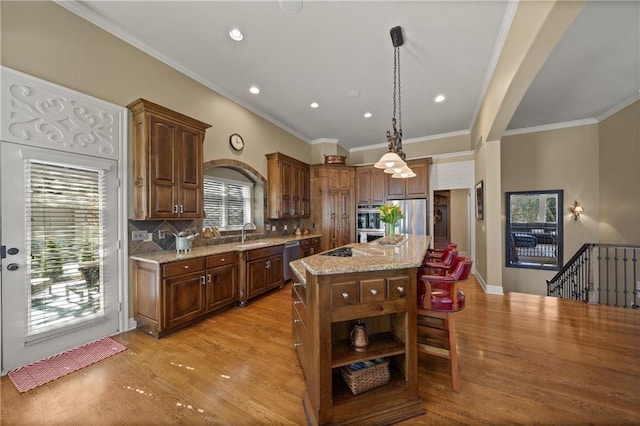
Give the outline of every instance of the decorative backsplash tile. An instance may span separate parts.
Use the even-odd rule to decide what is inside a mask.
[[[129,255],[144,254],[175,250],[175,235],[185,230],[194,229],[201,234],[193,240],[193,246],[196,247],[237,242],[241,241],[241,231],[221,231],[221,236],[207,239],[203,238],[201,220],[181,220],[147,221],[128,220]],[[302,229],[306,228],[313,232],[312,225],[310,219],[303,219],[277,220],[268,220],[267,224],[271,226],[271,230],[266,232],[266,224],[255,231],[246,231],[246,240],[253,240],[290,235],[294,235],[296,228]],[[135,241],[131,239],[133,231],[146,231],[152,234],[152,241]],[[164,238],[160,238],[163,234]]]

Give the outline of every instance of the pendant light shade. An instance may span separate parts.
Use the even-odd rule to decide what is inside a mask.
[[[392,178],[409,178],[416,177],[416,174],[407,166],[406,166],[398,172],[391,175]]]
[[[385,171],[393,169],[401,168],[406,166],[406,164],[398,154],[392,151],[389,151],[381,157],[379,161],[373,166],[380,169],[385,169]]]
[[[393,106],[392,131],[387,131],[388,149],[390,150],[373,166],[384,170],[384,172],[390,174],[392,178],[407,178],[416,176],[408,166],[405,161],[406,155],[402,149],[402,125],[401,102],[400,61],[400,55],[399,48],[404,42],[401,26],[396,26],[390,30],[391,37],[394,50],[394,71],[393,94]]]

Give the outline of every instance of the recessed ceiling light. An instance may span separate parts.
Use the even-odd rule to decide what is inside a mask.
[[[244,37],[243,33],[237,28],[233,28],[229,33],[230,38],[235,41],[242,41]]]
[[[260,93],[260,89],[259,88],[255,86],[251,86],[249,90],[252,94],[258,94]]]
[[[439,94],[434,98],[434,102],[439,103],[443,102],[446,98],[443,94]]]
[[[356,98],[360,96],[361,94],[360,90],[352,89],[348,91],[348,96],[352,98]]]
[[[316,102],[312,102],[310,105],[311,108],[315,108],[314,109],[319,107],[319,104]]]
[[[369,118],[372,117],[372,113],[368,112],[367,111],[364,115],[365,118]]]

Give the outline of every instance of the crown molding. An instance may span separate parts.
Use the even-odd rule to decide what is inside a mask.
[[[305,142],[310,143],[309,139],[283,123],[267,114],[254,108],[198,74],[193,72],[167,57],[131,35],[119,26],[108,21],[84,5],[75,1],[59,0],[52,0],[57,4],[129,44],[197,82],[253,113],[257,115]]]
[[[546,131],[555,130],[566,128],[582,126],[587,125],[598,124],[598,120],[594,118],[588,118],[590,119],[575,120],[566,122],[549,124],[524,128],[508,130],[504,132],[503,136],[509,136]]]

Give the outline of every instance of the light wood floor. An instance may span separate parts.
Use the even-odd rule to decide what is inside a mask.
[[[503,296],[485,295],[472,278],[461,285],[467,294],[467,308],[456,315],[460,364],[461,393],[451,391],[448,362],[421,354],[419,358],[420,393],[427,413],[402,424],[480,424],[501,425],[512,424],[607,425],[640,424],[640,310],[588,306],[577,302],[514,293]],[[24,394],[18,393],[6,376],[1,379],[1,425],[62,424],[66,425],[227,424],[231,425],[304,424],[305,419],[300,399],[305,383],[292,346],[289,285],[283,290],[278,290],[251,302],[247,308],[233,308],[159,340],[134,330],[114,337],[129,350]]]

